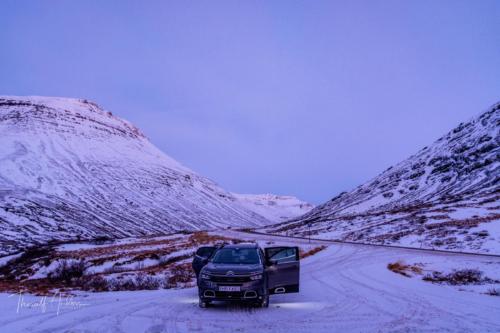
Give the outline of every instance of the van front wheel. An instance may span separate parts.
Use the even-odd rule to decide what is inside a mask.
[[[205,301],[200,298],[199,301],[199,307],[201,308],[205,308],[209,307],[210,303],[209,301]]]

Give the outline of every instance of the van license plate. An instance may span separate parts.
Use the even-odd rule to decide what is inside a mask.
[[[240,286],[220,286],[219,289],[219,291],[234,292],[239,292],[240,290]]]

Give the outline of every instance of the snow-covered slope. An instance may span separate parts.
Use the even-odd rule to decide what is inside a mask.
[[[116,237],[135,236],[186,229],[201,229],[231,226],[256,226],[268,223],[265,218],[244,208],[232,194],[220,188],[216,184],[186,168],[159,150],[133,125],[115,116],[89,101],[63,98],[31,97],[8,97],[0,97],[0,254],[37,243],[42,243],[52,240],[63,240],[104,236]]]
[[[487,111],[468,122],[461,124],[431,145],[422,149],[416,154],[383,172],[379,176],[349,192],[345,192],[298,218],[272,227],[268,231],[302,234],[308,233],[310,227],[313,233],[320,237],[363,242],[391,243],[415,246],[437,247],[449,249],[462,249],[500,252],[500,139],[499,135],[500,121],[500,104],[496,104]]]
[[[311,210],[314,206],[311,204],[303,201],[293,196],[283,196],[271,194],[238,194],[232,193],[244,207],[261,215],[273,222],[281,222],[304,214]]]

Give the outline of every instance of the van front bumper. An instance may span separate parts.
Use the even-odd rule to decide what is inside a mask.
[[[267,289],[265,286],[265,280],[260,280],[239,284],[231,284],[220,282],[215,282],[199,279],[198,286],[199,297],[204,301],[261,301],[266,294],[267,296]],[[239,291],[220,291],[220,286],[225,287],[239,287]]]

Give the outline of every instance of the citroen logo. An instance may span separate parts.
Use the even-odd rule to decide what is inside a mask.
[[[225,274],[228,276],[234,276],[234,272],[233,271],[229,271]]]

